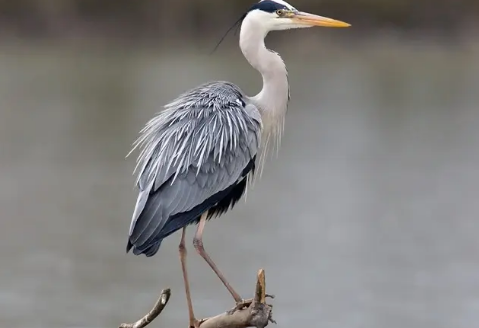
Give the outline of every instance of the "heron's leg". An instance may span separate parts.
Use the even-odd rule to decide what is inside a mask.
[[[186,259],[187,251],[185,246],[185,242],[186,226],[182,230],[181,241],[180,239],[179,250],[180,258],[183,276],[186,295],[188,309],[189,315],[189,327],[198,327],[198,322],[194,315],[189,285],[189,283],[186,265]]]
[[[212,260],[205,250],[203,244],[202,238],[203,232],[205,225],[207,216],[207,212],[201,216],[193,242],[195,248],[201,257],[208,263],[211,268],[216,274],[230,293],[236,302],[237,303],[241,303],[243,300],[238,293],[234,290]]]

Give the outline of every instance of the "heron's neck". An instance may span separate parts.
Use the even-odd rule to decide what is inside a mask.
[[[262,116],[264,129],[269,130],[282,129],[289,99],[289,87],[286,67],[283,61],[279,55],[266,48],[264,41],[267,33],[261,25],[246,17],[242,25],[240,36],[240,47],[247,61],[257,70],[261,73],[263,80],[263,86],[261,91],[255,96],[250,99],[258,106]]]

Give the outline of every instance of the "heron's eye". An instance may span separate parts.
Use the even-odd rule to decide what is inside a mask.
[[[285,10],[283,9],[278,9],[277,11],[276,9],[276,14],[280,17],[284,15],[285,14]]]

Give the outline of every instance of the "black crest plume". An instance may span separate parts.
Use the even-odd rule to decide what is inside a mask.
[[[218,48],[230,32],[235,28],[236,28],[235,32],[234,34],[236,35],[238,31],[240,24],[244,19],[245,18],[247,13],[245,13],[230,27],[228,29],[221,38],[214,48],[210,54],[214,53]]]
[[[287,7],[274,1],[270,0],[264,0],[259,2],[252,5],[225,33],[210,54],[214,53],[230,32],[236,27],[235,36],[241,23],[248,13],[254,10],[260,10],[265,12],[272,13],[279,9],[287,9]]]

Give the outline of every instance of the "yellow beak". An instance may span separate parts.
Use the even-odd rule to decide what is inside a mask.
[[[303,12],[295,12],[290,18],[294,21],[301,24],[309,25],[313,26],[330,27],[347,27],[352,26],[345,22],[329,18]]]

